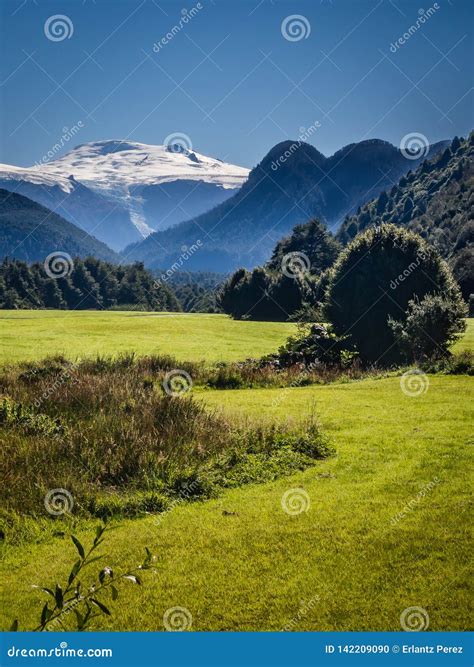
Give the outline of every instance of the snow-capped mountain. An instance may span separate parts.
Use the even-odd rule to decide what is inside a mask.
[[[247,179],[249,169],[225,163],[177,145],[161,146],[114,140],[82,144],[58,159],[29,168],[14,167],[0,164],[0,186],[28,197],[46,206],[87,231],[117,250],[157,230],[162,230],[202,213],[232,196]]]

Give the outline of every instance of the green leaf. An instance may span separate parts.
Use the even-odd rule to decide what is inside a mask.
[[[98,546],[99,541],[102,535],[106,528],[106,526],[104,525],[98,525],[96,529],[96,536],[94,540],[94,547]]]
[[[77,620],[77,629],[80,630],[84,627],[84,618],[77,609],[75,609],[73,610]]]
[[[79,570],[81,566],[81,560],[77,560],[74,564],[72,568],[69,576],[68,583],[70,585],[76,577]]]
[[[85,552],[83,547],[79,540],[73,535],[71,535],[71,538],[77,549],[82,559],[84,559],[85,555]]]
[[[58,584],[56,584],[55,594],[55,598],[56,604],[59,609],[63,609],[63,592],[61,586]]]
[[[95,604],[103,613],[110,616],[111,614],[110,610],[101,602],[94,598],[91,598],[91,602]]]
[[[10,627],[10,632],[14,632],[18,631],[18,628],[19,624],[17,619],[15,619],[12,623]]]
[[[54,599],[55,595],[54,592],[49,588],[41,587],[37,585],[32,585],[32,588],[34,588],[42,591],[47,593],[53,597]]]
[[[140,584],[142,583],[139,577],[135,575],[126,575],[122,578],[129,580],[138,585],[142,585]]]
[[[48,607],[48,603],[45,603],[45,604],[42,610],[41,616],[41,620],[40,622],[43,627],[50,616],[51,616],[52,612]]]
[[[116,587],[112,585],[111,588],[112,596],[112,600],[114,600],[114,601],[118,599],[119,595],[118,591]]]

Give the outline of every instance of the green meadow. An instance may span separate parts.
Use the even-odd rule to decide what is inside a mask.
[[[77,311],[3,310],[0,314],[0,362],[40,359],[48,355],[62,354],[71,359],[101,355],[113,355],[133,351],[138,355],[170,354],[180,360],[235,361],[249,357],[258,357],[276,350],[296,328],[293,324],[266,322],[237,322],[224,315],[194,314],[181,313]]]
[[[400,374],[382,378],[300,387],[215,390],[197,388],[193,396],[210,409],[251,421],[299,423],[310,415],[316,415],[337,452],[306,470],[269,483],[249,485],[227,491],[216,499],[179,505],[162,516],[154,514],[120,521],[103,546],[104,563],[119,571],[140,562],[145,546],[156,556],[154,572],[144,573],[143,586],[124,587],[110,617],[100,617],[95,628],[121,630],[163,630],[163,613],[171,607],[184,607],[192,614],[192,630],[400,630],[400,613],[415,605],[428,611],[430,630],[467,630],[470,626],[472,591],[469,508],[472,462],[473,382],[467,375],[428,375],[425,392],[411,397],[402,392]],[[57,352],[86,355],[113,353],[123,350],[170,352],[183,359],[230,360],[272,352],[293,329],[291,325],[239,322],[212,315],[155,317],[121,313],[66,313],[58,320],[55,313],[6,313],[7,334],[2,326],[2,340],[21,339],[23,345],[14,349],[18,359],[36,358]],[[48,586],[67,575],[76,552],[67,534],[46,534],[43,539],[4,547],[0,577],[0,586],[8,603],[1,606],[1,625],[4,630],[17,617],[22,628],[33,627],[45,597],[31,585]],[[302,513],[291,516],[282,509],[282,495],[291,490],[305,494],[306,506]],[[87,543],[93,522],[81,519],[74,524],[74,532]],[[472,349],[472,320],[466,337],[456,345],[458,349]],[[57,323],[75,333],[70,341]],[[60,524],[57,533],[67,533],[68,525]]]

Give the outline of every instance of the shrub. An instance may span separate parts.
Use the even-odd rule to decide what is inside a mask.
[[[409,361],[419,361],[427,358],[447,356],[449,352],[448,348],[459,336],[465,329],[466,306],[461,299],[450,301],[440,296],[427,295],[420,301],[416,299],[410,301],[403,321],[389,319],[389,324],[397,341],[397,345],[402,355]]]
[[[287,342],[279,350],[278,356],[280,363],[284,366],[288,366],[295,363],[312,364],[317,362],[336,365],[341,363],[342,354],[347,351],[346,337],[337,336],[330,328],[317,324],[306,327],[302,327],[300,334],[289,338]]]
[[[347,344],[356,348],[364,362],[388,365],[400,362],[402,356],[389,320],[405,320],[410,301],[417,298],[421,300],[428,294],[440,297],[457,309],[461,298],[459,289],[446,263],[433,248],[428,245],[417,235],[392,225],[383,225],[370,229],[357,237],[342,253],[331,270],[324,311],[338,337],[347,336]]]

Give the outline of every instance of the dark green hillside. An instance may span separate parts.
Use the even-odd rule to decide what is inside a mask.
[[[300,141],[285,141],[276,145],[250,173],[247,181],[234,196],[198,217],[152,235],[126,249],[123,255],[145,263],[150,269],[172,265],[180,255],[182,246],[189,247],[201,240],[203,246],[186,262],[189,271],[211,271],[229,273],[240,266],[251,268],[268,261],[276,243],[291,232],[295,226],[316,217],[329,227],[337,227],[347,214],[356,211],[357,207],[376,196],[385,188],[397,180],[417,163],[406,159],[399,149],[387,142],[374,139],[347,146],[328,158],[311,145]],[[430,147],[430,155],[442,150],[445,143],[441,142]]]
[[[449,262],[460,285],[465,299],[473,292],[474,246],[474,132],[467,140],[455,138],[449,147],[431,161],[426,161],[414,172],[402,177],[398,184],[361,208],[356,215],[347,218],[337,235],[340,241],[346,244],[367,227],[387,222],[402,226],[419,234],[439,251]]]
[[[21,195],[0,188],[0,257],[8,257],[23,260],[29,262],[37,261],[42,262],[51,253],[57,251],[67,253],[73,257],[77,256],[82,257],[93,256],[106,261],[119,262],[119,256],[106,245],[78,227],[41,205]]]

